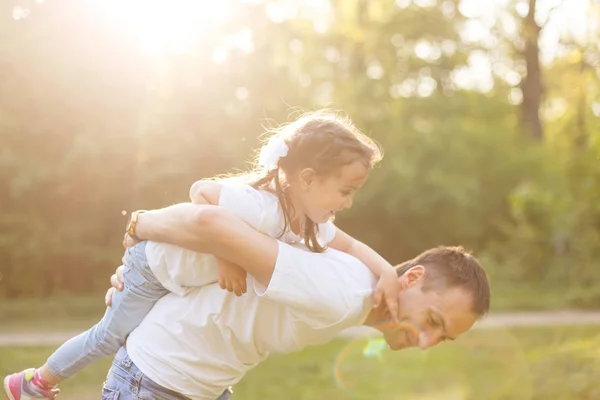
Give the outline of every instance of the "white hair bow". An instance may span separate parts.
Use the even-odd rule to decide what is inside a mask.
[[[289,149],[287,145],[283,139],[276,136],[272,136],[269,140],[267,144],[262,147],[259,158],[259,165],[270,171],[278,168],[278,162],[281,157],[286,157]]]

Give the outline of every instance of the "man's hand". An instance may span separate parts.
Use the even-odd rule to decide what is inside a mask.
[[[123,245],[125,249],[127,249],[137,243],[128,233],[125,233],[123,241]]]
[[[398,321],[398,293],[399,289],[397,272],[393,269],[389,269],[382,274],[376,287],[376,290],[374,296],[374,307],[379,307],[384,298],[390,314],[391,319],[394,323]]]
[[[116,289],[117,290],[122,291],[124,287],[123,284],[123,272],[124,266],[122,265],[117,268],[114,275],[111,276],[110,280],[112,287],[108,289],[108,290],[105,296],[105,303],[108,308],[112,305],[112,297]]]
[[[219,264],[218,270],[219,272],[219,284],[221,288],[230,292],[235,292],[236,296],[241,296],[243,292],[245,294],[247,289],[246,282],[247,272],[237,265],[228,261],[218,258]]]

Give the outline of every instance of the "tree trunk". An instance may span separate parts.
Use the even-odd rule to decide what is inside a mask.
[[[588,137],[586,127],[586,115],[588,104],[586,96],[587,90],[586,91],[585,81],[586,65],[584,57],[584,49],[579,49],[581,58],[579,68],[581,83],[579,89],[579,94],[576,115],[576,121],[577,129],[575,141],[575,145],[580,148],[584,148],[586,146]]]
[[[536,140],[542,140],[544,135],[539,113],[544,90],[542,82],[539,55],[539,39],[541,28],[535,21],[535,16],[536,0],[529,0],[529,11],[523,22],[523,38],[525,42],[525,46],[523,54],[526,65],[526,75],[522,82],[523,101],[522,106],[522,125],[527,135]]]

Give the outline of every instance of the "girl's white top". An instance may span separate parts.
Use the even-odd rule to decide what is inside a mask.
[[[200,253],[170,244],[149,241],[146,246],[146,253],[150,269],[165,288],[179,295],[185,295],[191,288],[218,282],[218,266],[216,258],[211,254]],[[267,235],[292,245],[303,242],[301,238],[289,230],[280,237],[285,225],[283,213],[277,196],[265,190],[259,190],[246,185],[227,182],[223,186],[218,204],[246,222],[255,229]],[[336,228],[334,224],[330,222],[318,224],[318,231],[317,240],[323,247],[331,242],[335,236]]]

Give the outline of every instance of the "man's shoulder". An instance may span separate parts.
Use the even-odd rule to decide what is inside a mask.
[[[361,295],[366,291],[371,291],[376,282],[376,278],[366,265],[356,258],[346,253],[333,249],[328,249],[322,253],[313,253],[303,245],[291,245],[280,242],[278,262],[288,264],[283,269],[302,269],[303,273],[311,276],[310,280],[324,290],[331,292],[332,296],[347,295]]]
[[[338,279],[342,285],[353,291],[356,290],[363,291],[372,289],[377,281],[376,277],[364,263],[355,257],[346,253],[331,248],[326,250],[324,255],[336,261],[336,269]]]
[[[303,320],[311,321],[311,327],[328,328],[351,326],[362,323],[365,316],[365,309],[370,308],[371,300],[376,281],[375,277],[367,267],[357,259],[345,253],[330,249],[322,253],[315,253],[295,247],[282,246],[298,250],[288,254],[288,258],[295,257],[297,263],[292,267],[305,270],[299,276],[311,276],[306,280],[299,279],[297,284],[303,284],[311,287],[306,289],[312,295],[307,297],[306,301],[312,303],[319,311],[318,313],[305,305],[298,304],[297,312],[303,314]]]

